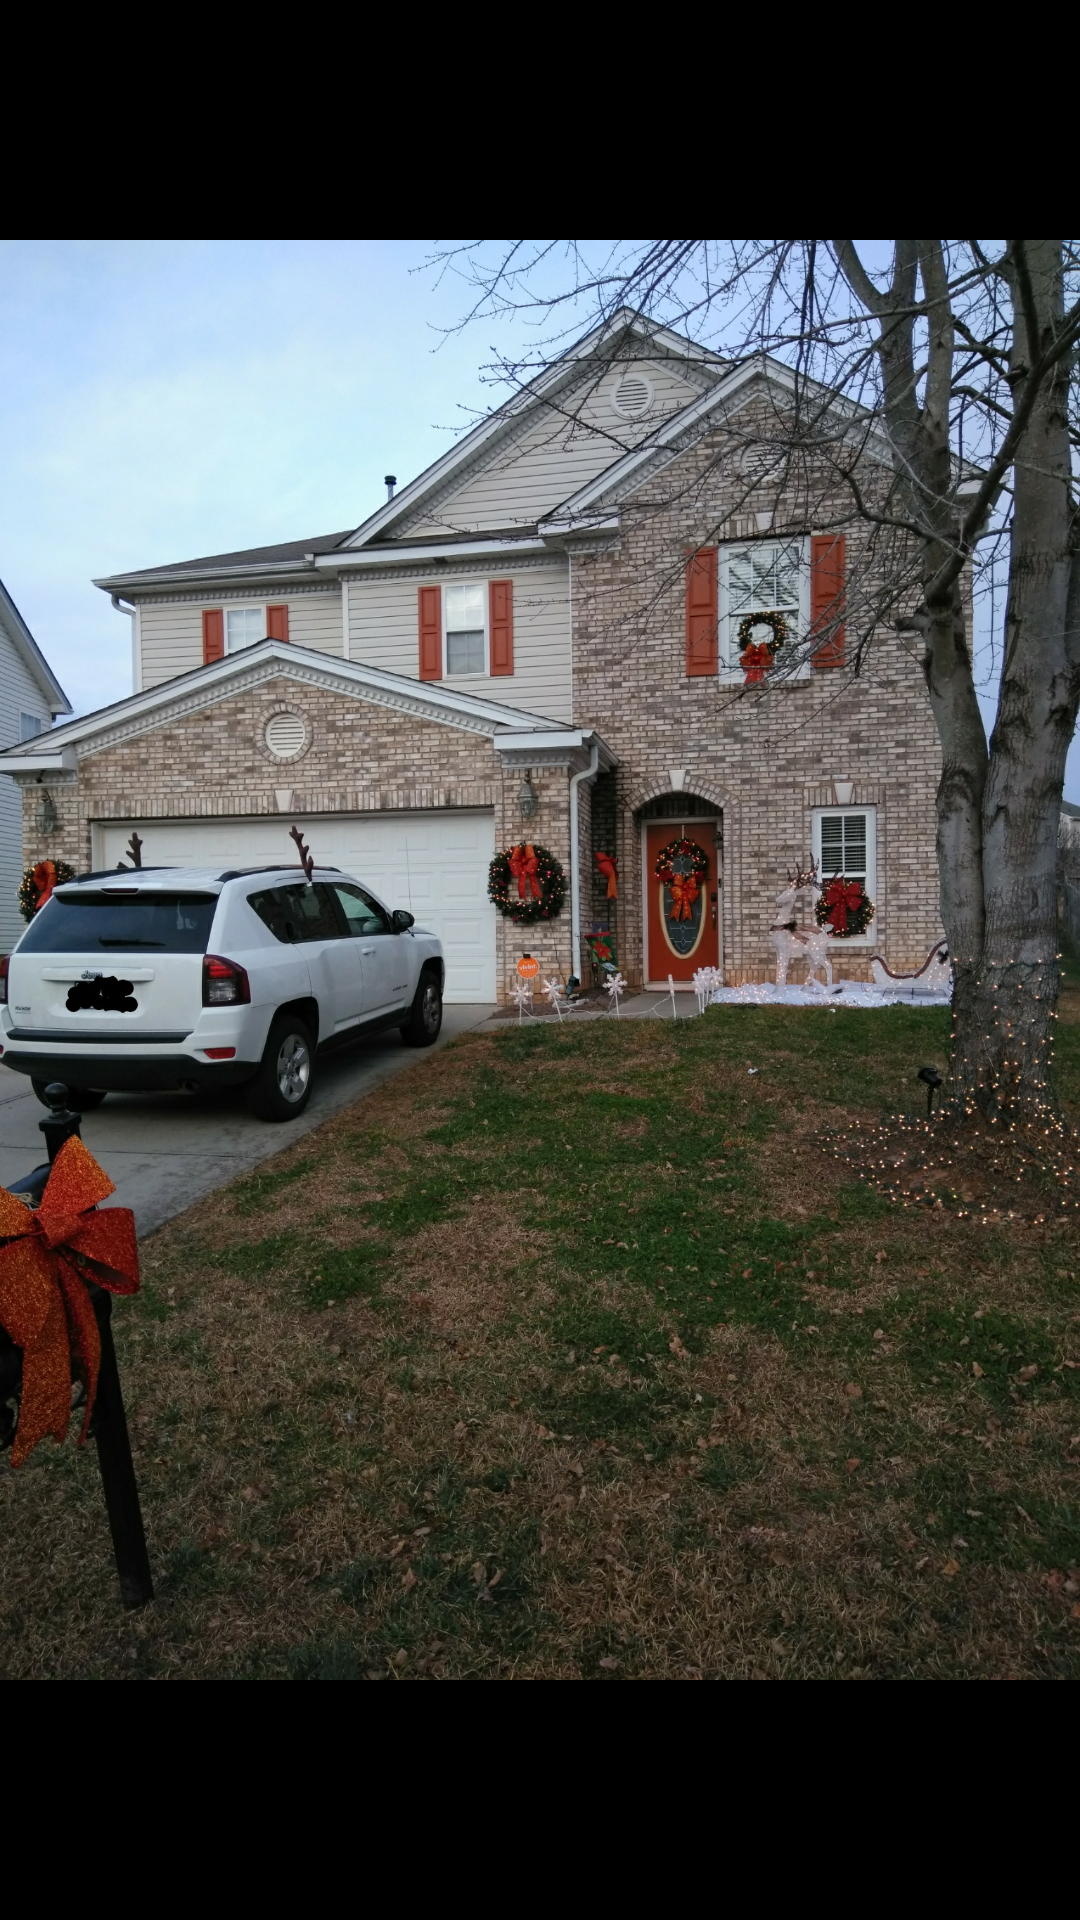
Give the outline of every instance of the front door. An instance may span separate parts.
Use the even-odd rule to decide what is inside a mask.
[[[689,981],[700,967],[719,965],[719,883],[716,822],[696,820],[682,822],[667,820],[646,826],[646,902],[647,978],[654,983],[664,983],[670,974],[676,981]]]

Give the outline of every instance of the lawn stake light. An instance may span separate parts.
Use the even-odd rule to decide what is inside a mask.
[[[68,1088],[55,1082],[44,1090],[50,1113],[40,1123],[50,1159],[6,1190],[15,1200],[0,1195],[0,1446],[12,1445],[15,1467],[46,1432],[64,1438],[71,1406],[71,1385],[81,1383],[87,1412],[82,1439],[94,1434],[123,1604],[128,1610],[144,1606],[154,1595],[111,1328],[111,1292],[135,1293],[139,1284],[133,1217],[128,1208],[98,1210],[98,1202],[116,1190],[81,1142],[79,1113],[67,1110]]]
[[[927,1086],[927,1117],[931,1116],[935,1090],[941,1087],[943,1083],[943,1077],[937,1069],[930,1065],[924,1065],[918,1071],[917,1077]]]

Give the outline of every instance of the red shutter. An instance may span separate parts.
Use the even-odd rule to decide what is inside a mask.
[[[828,635],[812,655],[812,665],[815,671],[843,666],[845,659],[845,628],[836,618],[842,613],[845,587],[845,535],[814,535],[811,540],[811,637],[820,631]]]
[[[688,676],[716,675],[718,668],[718,548],[704,547],[691,552],[686,569],[686,671]]]
[[[514,670],[513,641],[513,582],[509,580],[497,580],[489,582],[490,634],[490,672],[492,676],[512,675]]]
[[[442,679],[441,589],[438,585],[419,588],[418,600],[419,622],[419,679],[424,680],[437,680]]]
[[[203,628],[203,656],[204,664],[209,664],[222,658],[224,654],[224,615],[222,609],[205,609],[202,616]]]
[[[278,605],[268,605],[266,609],[266,635],[271,639],[285,642],[289,641],[289,611],[287,603]]]

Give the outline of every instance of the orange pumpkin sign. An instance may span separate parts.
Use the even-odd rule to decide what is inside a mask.
[[[519,959],[517,963],[517,971],[520,978],[529,979],[536,977],[540,970],[539,960],[527,955]]]

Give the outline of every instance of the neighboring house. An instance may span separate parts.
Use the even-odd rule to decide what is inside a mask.
[[[0,749],[32,741],[50,730],[55,715],[71,713],[71,706],[13,601],[0,581]],[[6,780],[0,783],[0,953],[8,954],[25,926],[17,900],[24,869],[23,806],[17,787]],[[49,857],[59,836],[52,830],[34,838],[35,858]],[[35,774],[32,781],[38,792],[26,797],[35,815],[47,797]]]
[[[450,999],[504,998],[517,956],[528,950],[549,970],[581,971],[581,936],[607,925],[628,980],[663,983],[715,962],[732,982],[768,976],[774,960],[767,934],[787,869],[810,860],[864,882],[877,914],[863,940],[843,942],[840,971],[866,978],[873,945],[896,967],[920,964],[938,935],[934,800],[941,760],[917,657],[892,622],[880,625],[860,676],[849,673],[856,620],[862,641],[886,565],[828,457],[806,453],[795,469],[781,454],[793,375],[768,358],[733,365],[629,313],[593,333],[354,531],[132,572],[97,582],[132,619],[134,695],[0,758],[26,789],[45,776],[63,814],[62,854],[80,867],[116,865],[133,828],[144,838],[146,863],[260,865],[293,853],[287,829],[299,820],[317,859],[349,868],[443,935]],[[497,915],[486,897],[491,853],[524,840],[545,844],[568,868],[571,900],[555,922],[523,930]],[[784,618],[791,641],[824,636],[797,672],[745,683],[739,626],[750,612]],[[653,872],[658,851],[685,827],[708,867],[688,914],[675,921]],[[611,901],[595,853],[618,857],[619,898]],[[870,495],[884,456],[871,441],[859,456]]]

